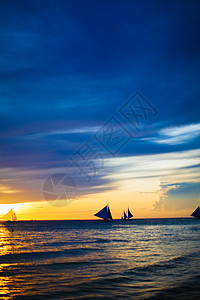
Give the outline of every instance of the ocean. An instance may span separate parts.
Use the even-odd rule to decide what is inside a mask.
[[[139,219],[128,222],[119,220],[106,223],[99,221],[21,221],[14,223],[0,223],[0,299],[130,299],[200,299],[200,220],[189,218],[180,218],[178,219]]]

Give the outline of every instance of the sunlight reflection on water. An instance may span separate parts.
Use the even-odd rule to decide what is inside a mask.
[[[1,267],[0,271],[1,295],[2,299],[14,299],[18,296],[34,297],[38,296],[42,299],[48,299],[48,295],[55,299],[86,299],[93,297],[97,299],[103,297],[110,299],[127,297],[137,299],[154,297],[160,292],[164,293],[165,289],[172,289],[176,288],[176,292],[183,293],[183,288],[178,288],[183,282],[191,280],[190,284],[194,283],[196,276],[199,276],[200,267],[199,258],[199,240],[200,224],[190,219],[183,221],[170,219],[165,221],[161,220],[149,221],[135,220],[128,224],[118,220],[108,224],[92,221],[72,221],[18,222],[14,224],[0,223],[0,244],[1,254],[0,259]]]

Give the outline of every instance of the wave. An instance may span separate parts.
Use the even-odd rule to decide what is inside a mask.
[[[91,252],[93,251],[98,252],[102,250],[99,248],[80,247],[78,248],[69,249],[46,251],[33,251],[29,252],[11,253],[3,255],[0,256],[0,263],[2,264],[13,263],[17,263],[26,261],[30,260],[34,262],[34,260],[39,260],[48,259],[65,256],[70,257],[84,256],[87,252]]]

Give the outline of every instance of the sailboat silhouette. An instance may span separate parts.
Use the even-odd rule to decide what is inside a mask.
[[[108,205],[108,203],[106,206],[94,215],[95,216],[96,216],[104,220],[105,221],[109,221],[113,219],[112,216],[110,209]]]
[[[196,218],[200,219],[200,207],[198,206],[191,215],[192,216]]]
[[[121,218],[122,220],[126,220],[127,218],[126,212],[124,210],[122,217]]]
[[[127,214],[124,210],[122,217],[120,218],[123,220],[127,220],[127,221],[131,220],[131,219],[133,216],[128,207]]]

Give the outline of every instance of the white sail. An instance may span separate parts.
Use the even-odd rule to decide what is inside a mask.
[[[17,217],[14,211],[13,210],[12,208],[9,212],[2,217],[2,220],[9,221],[17,221]]]

